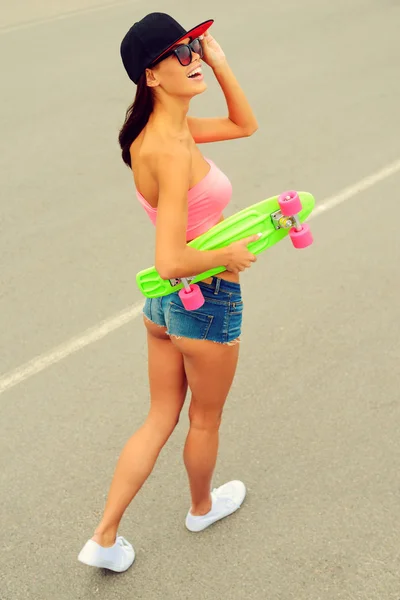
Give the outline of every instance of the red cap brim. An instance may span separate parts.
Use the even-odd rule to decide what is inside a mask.
[[[198,25],[192,29],[188,31],[183,35],[176,40],[156,58],[153,62],[155,62],[161,58],[165,54],[169,52],[173,47],[181,42],[188,37],[192,40],[200,36],[209,29],[214,22],[214,19],[210,19]]]

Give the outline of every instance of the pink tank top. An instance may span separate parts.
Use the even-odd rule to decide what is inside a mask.
[[[191,240],[197,237],[219,222],[223,211],[229,203],[232,193],[232,186],[226,175],[209,159],[204,159],[210,164],[210,170],[205,177],[188,191],[188,218],[186,240]],[[156,225],[157,209],[152,207],[145,199],[137,189],[136,191],[137,197],[149,216],[154,225]]]

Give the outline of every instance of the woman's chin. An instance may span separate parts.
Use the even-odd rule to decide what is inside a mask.
[[[207,85],[203,77],[202,79],[198,81],[194,81],[188,89],[188,94],[193,97],[197,95],[201,94],[206,91],[208,86]]]

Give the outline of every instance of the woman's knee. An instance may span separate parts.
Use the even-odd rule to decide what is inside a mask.
[[[201,408],[197,408],[191,404],[189,411],[189,419],[191,428],[207,431],[217,431],[220,427],[222,418],[223,410],[222,408],[217,409],[213,408],[207,409]]]
[[[180,415],[179,413],[172,415],[161,415],[155,414],[150,411],[146,421],[146,425],[151,429],[153,435],[160,439],[161,442],[165,443],[171,435],[179,423]]]

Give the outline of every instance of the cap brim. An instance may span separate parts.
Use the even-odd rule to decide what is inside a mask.
[[[188,37],[192,40],[200,36],[209,29],[214,22],[214,19],[210,19],[200,24],[188,31],[183,35],[181,36],[171,44],[159,55],[151,62],[153,63],[157,61],[162,58],[162,56],[169,52],[173,47],[181,42]]]

